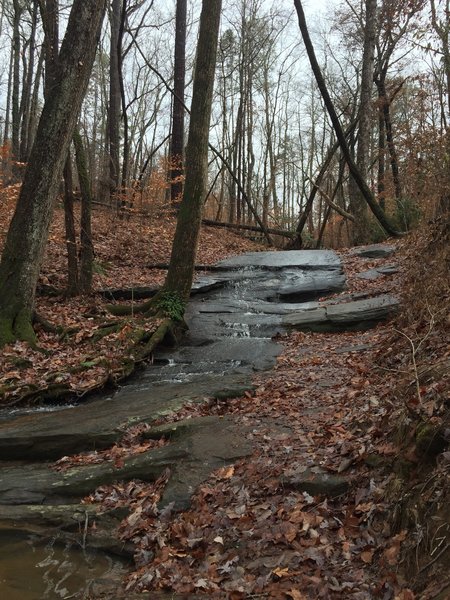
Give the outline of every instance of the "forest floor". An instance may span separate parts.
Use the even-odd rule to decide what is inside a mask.
[[[252,455],[216,472],[194,494],[190,510],[177,513],[156,510],[167,477],[149,485],[137,481],[98,489],[87,501],[101,502],[107,507],[125,506],[131,511],[120,527],[122,540],[131,540],[136,546],[136,569],[114,597],[131,598],[133,592],[149,591],[145,597],[184,598],[266,598],[302,600],[320,598],[353,599],[444,600],[450,596],[449,453],[450,353],[449,340],[449,225],[439,225],[399,243],[394,260],[401,268],[399,275],[370,282],[357,278],[357,272],[378,265],[381,261],[365,262],[363,268],[349,251],[341,251],[350,291],[393,292],[402,297],[402,310],[396,320],[365,332],[323,334],[298,332],[281,338],[284,349],[273,370],[255,375],[255,392],[224,402],[209,399],[170,415],[171,420],[208,415],[231,415],[247,427],[253,448]],[[38,295],[37,310],[54,323],[78,329],[69,341],[41,331],[38,342],[47,352],[32,351],[21,343],[5,348],[0,363],[0,385],[4,386],[3,405],[17,404],[24,396],[55,382],[68,383],[78,396],[111,379],[124,342],[115,334],[93,343],[94,332],[107,317],[102,296],[95,294],[85,299]],[[174,218],[169,214],[159,214],[152,219],[122,222],[101,211],[95,214],[96,289],[138,286],[161,282],[165,272],[147,269],[147,264],[168,261]],[[259,248],[253,243],[229,232],[204,228],[199,251],[198,263],[210,264],[226,256]],[[65,281],[65,248],[61,213],[57,211],[40,283],[61,289]],[[138,450],[139,438],[133,448],[105,451],[104,460]],[[13,193],[2,200],[2,211],[12,211]],[[304,480],[332,487],[304,489]],[[89,454],[72,459],[89,462]]]
[[[252,456],[217,471],[195,493],[190,510],[174,513],[155,508],[166,483],[165,476],[152,485],[135,483],[101,488],[88,499],[108,507],[131,507],[131,514],[122,522],[121,537],[136,544],[136,571],[127,578],[125,597],[133,591],[147,591],[155,599],[159,590],[171,590],[160,598],[266,598],[302,600],[319,598],[409,600],[416,598],[445,600],[450,595],[448,502],[450,453],[444,451],[447,444],[439,435],[448,435],[449,372],[448,315],[448,281],[427,300],[416,302],[416,318],[410,323],[406,317],[412,306],[406,303],[398,320],[365,332],[327,333],[295,333],[279,338],[285,348],[273,370],[255,376],[255,392],[224,402],[208,399],[202,404],[189,405],[166,419],[171,422],[197,416],[231,415],[248,429],[253,448]],[[395,279],[383,277],[369,283],[356,275],[367,267],[380,267],[382,259],[363,263],[348,251],[341,252],[350,290],[405,295],[414,293],[408,269],[414,263],[419,240],[399,244],[395,261],[406,266]],[[430,374],[430,368],[445,364],[444,368]],[[423,321],[417,317],[420,305],[424,311]]]
[[[141,287],[162,285],[167,271],[148,267],[155,264],[168,263],[176,221],[173,210],[158,209],[146,215],[132,216],[130,220],[121,218],[107,209],[93,210],[93,231],[95,252],[93,294],[82,297],[68,297],[64,292],[67,287],[67,256],[64,229],[64,211],[58,206],[53,220],[43,266],[39,279],[36,306],[36,313],[53,326],[62,329],[65,333],[46,331],[37,324],[36,328],[39,349],[31,349],[27,344],[19,342],[5,347],[0,355],[0,408],[20,405],[85,397],[90,393],[107,385],[114,385],[123,374],[123,359],[129,349],[131,331],[143,322],[138,314],[132,317],[124,328],[105,336],[101,333],[110,325],[114,326],[118,319],[106,310],[108,300],[99,292],[110,289],[133,289]],[[211,265],[224,258],[249,251],[261,250],[265,248],[228,230],[203,227],[197,260],[200,265]],[[0,191],[0,247],[3,244],[18,194],[18,188],[13,186]]]

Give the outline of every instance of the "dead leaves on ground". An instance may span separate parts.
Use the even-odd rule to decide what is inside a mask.
[[[374,453],[387,461],[396,449],[380,435],[378,427],[387,410],[374,391],[384,382],[371,379],[371,386],[367,385],[369,375],[368,356],[344,350],[351,346],[352,334],[321,335],[298,333],[285,339],[285,350],[274,373],[260,375],[255,393],[223,402],[206,402],[197,409],[198,414],[234,414],[248,427],[255,450],[252,457],[217,471],[195,494],[191,510],[173,514],[170,506],[159,514],[154,500],[161,492],[147,487],[149,501],[128,499],[132,518],[123,522],[122,536],[135,543],[137,570],[127,579],[128,590],[165,590],[214,598],[262,597],[267,598],[392,598],[406,588],[396,578],[394,572],[403,537],[393,537],[384,523],[386,507],[383,501],[384,476],[376,481],[365,460]],[[331,473],[342,472],[343,461],[349,461],[344,473],[351,483],[351,491],[344,497],[333,500],[285,488],[282,477],[292,471],[319,467]],[[362,334],[362,342],[368,344],[377,342],[382,330]],[[108,504],[113,497],[125,502],[115,487],[105,492]],[[383,567],[385,575],[371,569]],[[184,408],[177,417],[187,417]],[[348,396],[355,388],[359,394]]]

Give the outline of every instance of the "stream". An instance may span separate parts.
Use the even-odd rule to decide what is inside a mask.
[[[367,300],[363,298],[345,298],[346,304],[322,304],[317,299],[345,289],[345,279],[339,258],[334,252],[326,250],[252,253],[219,262],[211,273],[197,280],[185,315],[190,329],[181,347],[174,351],[159,350],[152,364],[132,378],[112,395],[100,395],[81,405],[42,411],[21,410],[0,413],[0,597],[9,600],[45,600],[95,597],[95,587],[104,580],[115,586],[126,571],[128,560],[110,553],[108,548],[95,551],[51,533],[43,538],[42,529],[27,524],[27,518],[16,520],[6,515],[17,509],[45,505],[70,505],[85,493],[69,491],[61,484],[54,496],[50,495],[39,479],[39,473],[46,469],[45,462],[87,449],[107,447],[120,438],[122,427],[133,423],[152,420],[177,409],[187,402],[194,402],[215,394],[239,395],[251,387],[252,372],[272,368],[282,347],[271,338],[290,329],[337,330],[369,327],[392,311],[396,301],[389,297]],[[195,487],[216,464],[200,458],[197,463],[207,467],[196,471],[192,481],[186,481],[182,465],[176,486],[170,493],[182,509],[186,500],[186,486]],[[198,452],[207,454],[207,438]],[[222,460],[233,460],[231,454]]]

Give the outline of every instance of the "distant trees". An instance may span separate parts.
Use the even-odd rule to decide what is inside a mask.
[[[328,24],[332,18],[332,33],[323,29],[315,36],[316,62],[329,98],[322,97],[304,60],[304,50],[294,16],[298,3],[255,0],[233,0],[222,8],[227,17],[219,37],[210,133],[213,148],[207,156],[208,169],[199,181],[206,189],[201,215],[228,225],[249,227],[250,234],[281,243],[272,232],[297,232],[296,244],[328,244],[363,243],[383,236],[375,221],[381,222],[388,233],[411,226],[420,211],[432,211],[432,204],[446,189],[450,95],[448,0],[344,0],[329,4]],[[183,0],[161,3],[150,0],[107,0],[108,11],[87,90],[80,112],[73,155],[66,165],[66,237],[71,279],[67,288],[87,292],[91,287],[93,251],[89,212],[92,200],[111,208],[111,218],[139,211],[143,216],[154,202],[170,205],[183,195],[185,131],[188,120],[182,103],[192,95],[193,65],[200,2]],[[1,175],[3,184],[20,181],[31,153],[44,98],[53,95],[59,32],[66,28],[66,18],[58,19],[58,0],[3,0],[0,4],[0,21],[3,52],[0,56],[0,97]],[[429,69],[410,60],[407,74],[403,68],[410,53],[428,57]],[[196,229],[199,207],[191,226]],[[335,110],[331,118],[325,105]],[[366,208],[368,201],[375,219]]]
[[[293,0],[297,11],[300,29],[308,54],[312,69],[329,115],[331,120],[343,155],[348,166],[349,171],[364,199],[384,230],[391,235],[398,235],[398,233],[384,212],[377,203],[374,196],[352,156],[349,149],[344,132],[341,125],[316,58],[307,27],[304,12],[300,0]]]

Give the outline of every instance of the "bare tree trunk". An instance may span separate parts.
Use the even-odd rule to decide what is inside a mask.
[[[32,325],[36,285],[48,235],[53,208],[73,132],[92,68],[105,7],[104,0],[74,0],[58,62],[57,76],[51,93],[45,102],[33,147],[14,215],[9,228],[0,266],[0,345],[20,339],[34,343],[35,337]]]
[[[20,56],[21,50],[20,27],[20,21],[23,11],[23,7],[20,0],[13,0],[13,72],[12,95],[12,153],[14,161],[18,161],[20,157],[20,70]]]
[[[36,73],[31,101],[30,116],[28,124],[27,143],[27,160],[28,160],[35,137],[38,119],[39,101],[39,90],[42,77],[44,61],[44,53],[41,51],[38,62]]]
[[[129,127],[125,89],[123,77],[123,56],[122,49],[126,18],[127,18],[127,2],[124,0],[122,6],[117,43],[118,73],[118,77],[120,92],[121,105],[123,125],[123,155],[121,181],[121,190],[122,198],[121,205],[124,205],[127,190],[129,175],[130,150]]]
[[[44,0],[40,2],[41,16],[45,34],[44,43],[45,73],[44,89],[46,97],[51,96],[57,79],[58,69],[57,65],[58,61],[59,43],[59,17],[58,0]]]
[[[357,152],[356,163],[362,177],[367,181],[372,123],[371,115],[375,44],[376,40],[376,24],[377,0],[366,0],[365,4],[366,10],[361,80],[360,100],[358,113],[359,125],[357,136]],[[349,180],[350,204],[350,209],[355,218],[352,235],[352,241],[354,245],[367,243],[370,238],[367,214],[367,204],[353,177]]]
[[[73,177],[71,156],[69,151],[64,168],[64,212],[65,220],[66,242],[68,265],[68,274],[67,295],[75,297],[78,293],[78,268],[77,249],[75,225],[74,212]]]
[[[450,114],[450,47],[449,43],[450,39],[450,4],[449,0],[445,0],[444,10],[445,20],[442,22],[438,20],[436,11],[435,0],[430,0],[431,10],[431,20],[433,28],[438,35],[441,41],[441,48],[443,55],[443,62],[446,85],[447,110]],[[441,195],[438,211],[450,213],[450,195],[449,191],[450,183],[450,131],[448,125],[448,119],[446,119],[446,145],[447,149],[446,156],[446,171],[443,176],[443,186],[446,192]]]
[[[311,212],[314,200],[328,168],[332,160],[334,155],[340,147],[339,141],[336,141],[328,150],[326,156],[318,173],[314,181],[311,182],[311,190],[304,208],[299,220],[296,230],[296,238],[293,244],[294,247],[299,248],[302,246],[302,233],[308,219],[309,213]],[[346,139],[350,135],[356,126],[357,120],[354,120],[344,133]]]
[[[183,190],[183,183],[182,179],[183,173],[184,133],[184,105],[186,62],[185,56],[186,42],[187,12],[187,0],[177,0],[176,9],[176,24],[175,45],[174,68],[174,90],[172,110],[172,132],[170,150],[170,159],[169,163],[171,188],[171,200],[172,204],[179,202],[181,198]]]
[[[22,106],[21,111],[22,117],[20,139],[20,162],[27,162],[29,149],[28,138],[32,93],[32,85],[34,72],[35,52],[35,42],[37,22],[37,15],[38,13],[37,4],[33,4],[33,8],[30,8],[31,24],[31,29],[29,41],[28,60],[24,52],[23,58],[24,62],[24,75],[23,79],[22,100]]]
[[[92,283],[94,250],[92,236],[91,216],[92,204],[92,196],[90,180],[87,165],[87,158],[82,139],[78,129],[74,130],[73,140],[75,148],[76,163],[81,195],[81,208],[80,241],[81,245],[80,252],[80,268],[79,287],[81,293],[90,293],[92,288]]]
[[[377,83],[378,93],[378,167],[377,183],[378,195],[378,201],[382,209],[385,210],[385,182],[386,160],[385,154],[386,138],[384,112],[381,105],[385,100]]]
[[[192,284],[197,246],[201,223],[202,210],[207,180],[208,143],[216,60],[218,35],[222,0],[203,0],[198,41],[188,142],[186,154],[186,178],[183,197],[178,216],[170,263],[164,288],[177,294],[183,302],[187,302]]]
[[[73,175],[71,157],[69,150],[63,171],[64,183],[64,215],[68,273],[67,294],[75,297],[79,292],[78,284],[79,280],[78,273],[78,265],[74,210],[73,183]],[[45,34],[44,42],[45,54],[45,99],[50,98],[58,78],[59,44],[59,0],[49,0],[41,3],[41,11]]]
[[[111,27],[110,58],[110,69],[108,121],[109,145],[109,180],[110,202],[114,204],[116,208],[120,205],[117,197],[119,184],[120,170],[119,145],[120,145],[120,111],[121,101],[120,84],[119,61],[119,34],[123,0],[112,0],[110,17]]]
[[[9,141],[10,119],[11,109],[12,95],[13,75],[14,53],[14,39],[11,42],[10,56],[8,78],[7,93],[5,113],[5,123],[3,139],[4,144]]]

